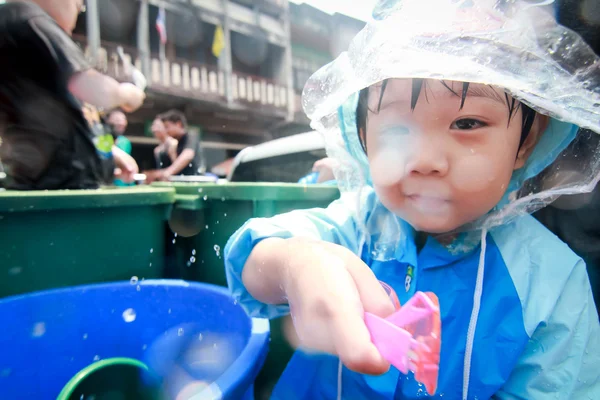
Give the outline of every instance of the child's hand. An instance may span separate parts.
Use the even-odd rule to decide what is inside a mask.
[[[385,318],[394,311],[394,306],[372,271],[355,255],[344,247],[326,242],[295,238],[286,240],[278,239],[265,239],[255,247],[244,268],[243,279],[252,296],[265,302],[278,303],[287,298],[298,337],[303,347],[337,355],[348,368],[361,373],[372,374],[383,374],[390,366],[381,356],[371,341],[370,334],[364,322],[364,315],[366,311]]]

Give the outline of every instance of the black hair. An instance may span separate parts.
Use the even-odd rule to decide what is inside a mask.
[[[513,98],[509,99],[508,94],[505,93],[505,99],[508,107],[509,115],[509,123],[520,107],[522,111],[522,130],[519,147],[520,148],[527,138],[531,130],[536,114],[535,110]],[[366,137],[361,137],[360,131],[366,132],[366,122],[367,118],[369,98],[369,87],[360,90],[356,116],[356,125],[360,143],[365,153],[367,152]],[[424,79],[415,78],[412,80],[411,101],[411,111],[415,109],[421,92],[426,83]],[[458,93],[444,81],[441,81],[442,85],[456,96],[461,98],[460,110],[464,107],[470,83],[463,81],[461,93]],[[378,104],[376,112],[380,110],[385,90],[389,81],[387,79],[381,82]],[[427,100],[427,89],[425,86],[425,96]]]
[[[164,122],[170,122],[175,123],[180,122],[185,130],[186,128],[187,130],[187,120],[185,116],[181,111],[173,109],[166,112],[156,117],[159,118]]]

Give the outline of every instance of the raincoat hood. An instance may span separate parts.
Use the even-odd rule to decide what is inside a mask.
[[[599,140],[595,132],[600,132],[600,64],[597,57],[576,33],[558,24],[542,5],[518,0],[477,1],[435,0],[381,0],[374,9],[374,18],[353,40],[348,50],[331,63],[317,71],[306,84],[303,95],[303,105],[313,127],[325,135],[328,153],[341,161],[336,175],[342,193],[360,194],[363,189],[372,186],[367,159],[359,141],[356,125],[356,111],[359,90],[391,78],[417,78],[478,83],[498,87],[538,112],[550,116],[550,121],[524,166],[514,172],[504,197],[490,212],[478,219],[459,228],[459,232],[473,232],[506,223],[517,216],[533,212],[555,200],[558,196],[592,191],[600,176]],[[368,221],[364,227],[366,238],[378,259],[392,257],[390,251],[401,247],[411,227],[380,205],[366,219],[357,203],[357,221]],[[453,244],[459,248],[464,244],[459,241]]]

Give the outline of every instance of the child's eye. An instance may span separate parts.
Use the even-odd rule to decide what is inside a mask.
[[[476,119],[468,118],[463,118],[465,119],[460,119],[451,124],[451,129],[464,130],[471,130],[484,127],[488,125],[487,124],[483,122]]]

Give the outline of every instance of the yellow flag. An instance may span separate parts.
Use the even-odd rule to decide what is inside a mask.
[[[225,46],[224,33],[222,27],[218,24],[215,30],[213,43],[212,48],[212,52],[215,57],[219,58],[221,54],[221,53]]]

